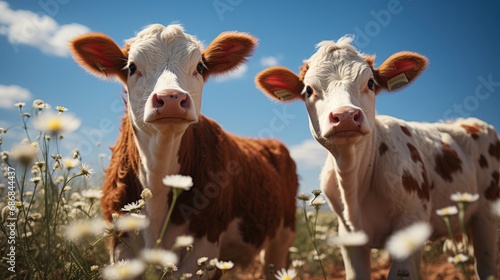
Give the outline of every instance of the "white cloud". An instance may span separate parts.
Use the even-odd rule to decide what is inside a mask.
[[[75,23],[60,25],[51,17],[41,12],[38,13],[26,10],[11,10],[7,2],[0,1],[0,13],[3,17],[0,17],[0,35],[6,36],[9,42],[15,45],[20,44],[28,45],[39,49],[46,54],[65,57],[69,55],[68,45],[68,41],[72,38],[78,35],[89,32],[89,28],[83,25]]]
[[[267,56],[269,57],[264,57],[260,59],[260,62],[261,66],[265,67],[269,67],[278,65],[279,63],[279,59],[277,57],[271,56]]]
[[[248,66],[246,64],[242,64],[235,69],[225,74],[220,75],[215,78],[215,81],[220,82],[226,81],[231,79],[235,79],[243,77],[248,70]]]
[[[16,85],[0,85],[0,108],[2,108],[15,109],[14,105],[16,102],[25,101],[31,99],[32,97],[31,93],[26,89]]]
[[[322,167],[326,159],[327,153],[326,149],[318,143],[313,139],[304,140],[301,144],[296,145],[289,148],[292,157],[298,164],[303,166],[306,168],[313,168]]]

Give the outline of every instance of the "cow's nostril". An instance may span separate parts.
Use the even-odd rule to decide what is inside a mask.
[[[164,101],[160,98],[159,98],[157,94],[154,94],[153,97],[152,102],[153,100],[153,108],[160,108],[164,106]]]
[[[353,120],[357,122],[360,121],[361,117],[360,119],[361,115],[359,111],[357,111],[354,115],[353,119],[355,119]]]

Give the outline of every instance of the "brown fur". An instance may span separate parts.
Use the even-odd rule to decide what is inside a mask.
[[[283,218],[285,226],[293,230],[295,226],[295,198],[298,187],[298,181],[295,164],[284,145],[274,140],[254,140],[236,136],[226,133],[212,120],[200,116],[199,122],[190,126],[184,135],[179,153],[181,168],[180,174],[192,176],[194,185],[191,190],[183,193],[178,199],[177,206],[173,213],[172,220],[176,225],[190,221],[190,231],[196,237],[206,236],[210,242],[217,242],[220,235],[234,218],[242,218],[240,229],[246,242],[256,246],[261,245],[266,236],[273,237]],[[126,115],[122,124],[122,130],[114,148],[111,162],[107,172],[103,190],[104,195],[101,206],[106,218],[110,221],[112,212],[118,212],[127,203],[140,199],[141,185],[137,178],[137,169],[139,165],[138,152],[133,139],[133,131]],[[219,191],[201,210],[196,206],[195,195],[200,192],[206,197],[211,193],[205,190],[210,183],[214,183]],[[223,174],[225,179],[213,179],[219,174]],[[228,172],[228,164],[232,165],[231,171]]]
[[[488,189],[486,189],[485,193],[485,197],[489,200],[494,201],[500,198],[500,191],[499,180],[500,174],[498,171],[494,171],[492,174],[492,180]]]
[[[404,187],[407,192],[411,193],[415,192],[421,200],[422,199],[429,200],[429,193],[428,188],[421,188],[418,183],[418,181],[412,176],[413,175],[406,170],[403,173],[402,178],[402,182]]]
[[[387,144],[383,143],[381,143],[379,147],[379,153],[381,156],[387,152],[388,148]]]
[[[495,143],[491,143],[489,147],[488,152],[490,155],[494,157],[498,160],[500,160],[500,141],[497,140]]]
[[[449,182],[453,182],[452,174],[455,172],[462,171],[462,162],[460,158],[456,152],[447,143],[443,143],[442,153],[435,156],[435,161],[436,163],[435,170],[445,181]]]
[[[191,126],[183,138],[180,154],[181,174],[193,176],[194,187],[202,193],[210,193],[208,184],[213,184],[219,189],[217,196],[209,201],[205,209],[197,209],[193,204],[195,192],[191,191],[183,194],[179,199],[178,205],[183,207],[175,209],[173,216],[174,223],[178,224],[185,223],[185,211],[194,210],[189,217],[191,231],[197,238],[206,235],[209,241],[217,241],[220,235],[234,218],[242,218],[242,223],[240,228],[243,234],[244,241],[257,246],[261,245],[265,237],[274,235],[280,223],[280,219],[284,218],[285,226],[294,229],[295,223],[295,199],[298,183],[295,164],[284,145],[274,140],[254,140],[236,136],[226,133],[212,120],[202,117],[198,123]],[[181,208],[185,210],[183,215]]]
[[[120,213],[120,209],[126,204],[139,200],[142,188],[137,176],[140,164],[139,154],[134,142],[133,129],[132,125],[127,114],[122,118],[121,131],[114,147],[112,149],[112,154],[109,166],[106,172],[105,179],[103,185],[103,197],[101,201],[101,207],[104,217],[111,222],[111,215],[114,213]]]
[[[478,140],[479,138],[479,134],[482,130],[482,127],[478,126],[473,126],[464,124],[460,125],[466,130],[466,133],[470,135],[473,139]]]
[[[402,130],[404,134],[410,137],[412,136],[412,135],[408,128],[404,126],[401,126],[401,130]]]
[[[488,168],[488,162],[484,155],[480,155],[479,162],[480,167],[483,168]]]
[[[430,188],[428,180],[427,170],[423,160],[422,159],[419,152],[418,151],[415,146],[414,147],[411,143],[407,143],[407,146],[410,152],[411,157],[412,161],[416,163],[418,162],[421,164],[422,168],[422,175],[423,181],[421,186],[416,190],[419,197],[419,198],[423,199],[430,200]]]

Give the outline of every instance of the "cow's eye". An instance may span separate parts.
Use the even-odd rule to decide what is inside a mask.
[[[196,69],[199,74],[203,74],[203,70],[204,66],[203,65],[200,61],[197,65],[197,68]]]
[[[367,85],[369,89],[373,91],[374,89],[375,82],[374,79],[369,79],[368,83]]]
[[[134,75],[137,69],[137,65],[136,67],[135,63],[130,63],[128,68],[129,70],[129,76],[130,76]]]
[[[313,90],[310,86],[306,86],[305,92],[306,92],[307,97],[309,97],[313,94]]]

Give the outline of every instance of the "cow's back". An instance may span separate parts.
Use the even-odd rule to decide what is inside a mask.
[[[390,188],[391,195],[398,196],[399,206],[404,211],[408,211],[411,207],[429,218],[437,234],[445,234],[445,229],[441,217],[436,216],[436,210],[456,204],[450,198],[451,194],[459,192],[480,195],[479,201],[469,206],[467,218],[473,215],[479,205],[487,201],[498,199],[499,195],[498,179],[499,175],[500,145],[496,132],[492,126],[475,118],[462,119],[446,123],[428,123],[406,122],[389,116],[377,116],[376,121],[377,125],[377,153],[375,167],[376,182],[385,182],[385,184],[379,184],[379,188]]]

